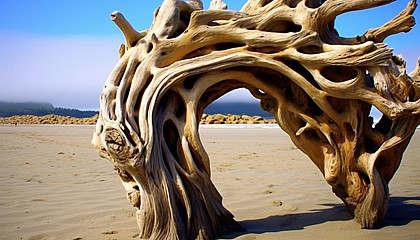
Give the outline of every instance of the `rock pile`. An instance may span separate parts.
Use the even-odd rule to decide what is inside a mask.
[[[28,115],[25,115],[21,116],[14,116],[10,117],[0,118],[0,124],[72,124],[87,125],[91,125],[96,124],[97,118],[98,120],[98,115],[88,118],[78,118],[66,116],[51,115],[39,116]]]
[[[98,118],[98,115],[88,118],[78,118],[66,116],[50,115],[42,116],[24,115],[22,116],[14,116],[10,117],[0,118],[0,124],[67,124],[90,125],[95,125]],[[211,115],[207,114],[203,114],[201,119],[200,124],[274,124],[277,122],[273,119],[264,119],[260,116],[237,115],[233,115],[229,114],[228,115],[218,114]]]
[[[201,119],[200,124],[274,124],[277,122],[273,119],[264,119],[260,116],[237,115],[235,115],[227,114],[229,115],[217,114],[212,115],[204,114],[203,114]]]

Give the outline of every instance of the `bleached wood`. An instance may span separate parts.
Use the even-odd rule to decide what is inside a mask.
[[[246,88],[260,101],[262,109],[271,113],[279,125],[290,137],[294,144],[308,156],[320,170],[336,195],[344,202],[364,229],[379,226],[386,212],[389,198],[388,184],[400,164],[403,153],[420,121],[420,62],[412,73],[406,74],[404,58],[395,55],[383,42],[390,35],[409,31],[414,25],[412,14],[417,4],[414,0],[399,14],[381,27],[369,30],[362,36],[342,38],[334,28],[334,19],[342,13],[369,8],[389,3],[393,0],[271,0],[249,0],[239,12],[226,10],[223,1],[213,0],[210,10],[204,10],[201,1],[165,0],[155,14],[154,21],[148,30],[137,32],[119,12],[112,13],[112,18],[125,35],[127,41],[120,49],[120,59],[107,80],[100,99],[101,107],[96,130],[92,141],[100,155],[113,162],[126,190],[128,200],[136,209],[141,239],[210,239],[227,232],[241,230],[230,212],[223,207],[221,197],[211,180],[210,160],[200,140],[198,126],[204,110],[209,104],[228,92],[238,88]],[[384,114],[375,126],[368,115],[373,106]]]
[[[227,9],[227,5],[221,0],[212,0],[210,4],[210,8],[208,9],[218,9],[220,10]]]

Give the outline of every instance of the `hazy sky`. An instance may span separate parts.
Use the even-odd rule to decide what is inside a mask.
[[[54,106],[85,109],[99,109],[98,98],[107,77],[118,60],[118,51],[120,44],[124,42],[123,35],[110,19],[109,14],[115,10],[121,11],[134,27],[140,31],[150,27],[154,10],[163,2],[159,0],[17,0],[1,0],[0,5],[2,13],[2,21],[0,21],[0,101],[40,101],[51,102]],[[361,35],[369,28],[378,27],[392,18],[407,5],[408,0],[398,0],[391,4],[377,8],[346,14],[338,18],[336,22],[336,28],[342,36],[350,36]],[[413,70],[420,54],[420,24],[409,33],[389,37],[385,42],[394,49],[394,53],[403,55],[407,62],[409,73]],[[225,0],[231,10],[238,10],[242,7],[246,0]],[[226,99],[232,99],[249,100],[248,94],[239,91],[230,95]],[[204,4],[207,10],[210,0],[206,0]],[[413,15],[419,19],[419,9]]]

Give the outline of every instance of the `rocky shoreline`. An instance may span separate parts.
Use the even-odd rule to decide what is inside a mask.
[[[28,115],[17,116],[7,117],[0,118],[0,124],[16,124],[14,125],[21,124],[64,124],[87,125],[94,125],[98,119],[98,115],[88,118],[78,118],[67,116],[63,116],[55,115],[51,114],[51,115],[40,116]]]
[[[98,119],[98,115],[88,118],[78,118],[66,116],[50,115],[41,116],[27,115],[23,115],[21,116],[4,117],[0,118],[0,124],[61,124],[89,125],[94,125]],[[265,119],[260,116],[236,115],[229,114],[225,115],[221,114],[203,114],[201,119],[200,124],[274,124],[277,122],[273,119]]]
[[[274,124],[276,123],[275,119],[264,119],[263,117],[259,116],[238,115],[226,114],[228,115],[219,114],[215,114],[211,115],[207,114],[203,114],[201,119],[200,124]]]

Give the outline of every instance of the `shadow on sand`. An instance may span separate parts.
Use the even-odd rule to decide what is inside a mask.
[[[406,225],[412,221],[416,220],[420,220],[420,197],[390,197],[389,202],[388,211],[384,219],[383,227],[390,226],[401,226]]]
[[[315,209],[308,213],[302,213],[270,216],[266,218],[240,221],[239,224],[247,230],[244,232],[237,232],[221,236],[222,239],[232,239],[247,234],[257,234],[296,230],[301,230],[308,226],[320,224],[328,222],[339,221],[348,221],[353,219],[353,217],[347,210],[344,204],[333,204],[329,205],[321,205],[329,208]],[[412,221],[416,220],[420,220],[420,197],[390,197],[388,211],[384,219],[384,223],[382,227],[391,226],[401,226],[406,225]]]

